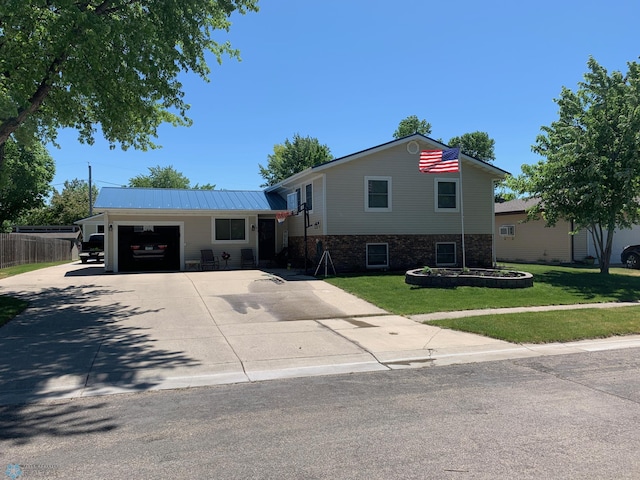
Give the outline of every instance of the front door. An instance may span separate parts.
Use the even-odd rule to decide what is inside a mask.
[[[258,242],[259,260],[260,262],[264,261],[268,263],[274,260],[276,253],[276,219],[258,219]]]

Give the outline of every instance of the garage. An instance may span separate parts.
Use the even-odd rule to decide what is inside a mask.
[[[117,248],[118,270],[122,272],[145,271],[180,271],[180,227],[176,225],[119,225],[118,230]]]

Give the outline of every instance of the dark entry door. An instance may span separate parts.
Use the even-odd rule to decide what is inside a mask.
[[[259,261],[273,261],[276,254],[276,230],[275,219],[258,219],[258,239]]]

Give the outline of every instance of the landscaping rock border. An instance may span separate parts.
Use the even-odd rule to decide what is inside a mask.
[[[533,275],[527,272],[495,270],[491,269],[475,269],[468,271],[464,271],[461,269],[434,269],[436,273],[423,274],[423,269],[414,269],[406,272],[405,277],[405,283],[412,285],[423,287],[432,287],[449,288],[459,286],[470,286],[507,289],[520,288],[527,288],[533,286]],[[498,275],[491,275],[497,272],[501,273]],[[444,272],[439,274],[438,270]]]

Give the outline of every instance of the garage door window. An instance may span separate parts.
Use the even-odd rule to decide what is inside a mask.
[[[214,237],[216,241],[246,241],[246,219],[215,219],[215,232]]]

